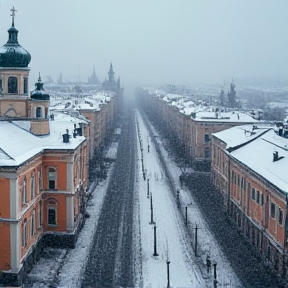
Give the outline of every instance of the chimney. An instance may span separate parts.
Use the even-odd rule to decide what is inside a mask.
[[[66,129],[66,134],[62,134],[63,139],[63,143],[69,143],[69,139],[70,135],[69,136],[69,131],[70,130]]]
[[[278,154],[278,153],[276,150],[273,154],[273,162],[277,161],[279,157]]]

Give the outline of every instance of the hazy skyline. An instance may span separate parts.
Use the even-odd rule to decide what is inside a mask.
[[[120,76],[123,84],[171,83],[188,84],[206,79],[225,80],[240,77],[288,78],[288,16],[288,1],[284,0],[273,1],[269,0],[162,0],[43,0],[0,0],[0,46],[4,45],[9,37],[7,31],[11,25],[10,9],[14,6],[16,10],[15,26],[19,30],[18,41],[32,55],[30,83],[36,82],[39,70],[44,80],[49,75],[56,81],[62,71],[64,81],[71,78],[86,81],[95,67],[98,78],[103,82],[112,61],[116,77]]]

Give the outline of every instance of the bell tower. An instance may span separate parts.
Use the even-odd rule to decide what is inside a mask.
[[[8,32],[8,40],[6,44],[0,48],[0,99],[1,103],[0,108],[0,117],[15,118],[28,117],[27,100],[29,97],[29,92],[28,81],[30,68],[28,66],[31,60],[31,56],[18,42],[18,31],[15,27],[14,20],[16,11],[13,6],[11,10],[12,24]]]

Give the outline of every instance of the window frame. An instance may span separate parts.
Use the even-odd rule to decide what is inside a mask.
[[[276,204],[272,202],[270,204],[270,218],[275,219],[276,215]],[[272,208],[273,206],[273,210]]]
[[[47,212],[47,225],[50,226],[57,226],[58,224],[58,201],[56,199],[50,198],[52,199],[48,199]],[[50,215],[49,211],[54,211],[55,215],[54,213],[54,219],[53,223],[48,222],[50,221],[49,213]]]

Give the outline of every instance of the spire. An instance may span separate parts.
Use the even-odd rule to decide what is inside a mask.
[[[113,66],[111,61],[110,65],[110,69],[108,73],[109,78],[109,82],[111,83],[115,82],[114,75]]]
[[[7,43],[16,45],[19,44],[18,41],[18,31],[15,27],[14,20],[15,16],[15,12],[17,12],[17,11],[13,6],[13,8],[9,10],[11,11],[12,23],[11,27],[8,31],[9,35],[9,39],[8,39]]]
[[[17,12],[17,11],[14,7],[14,5],[12,9],[10,9],[12,18],[12,27],[14,27],[14,22],[15,12]]]
[[[36,88],[35,91],[39,91],[43,90],[44,92],[43,84],[41,78],[40,72],[39,71],[39,76],[38,81],[39,82],[35,83]]]

